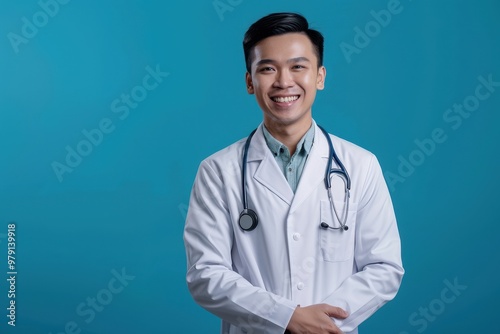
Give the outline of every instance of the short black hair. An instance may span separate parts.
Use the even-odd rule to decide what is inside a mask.
[[[251,25],[244,36],[243,43],[244,52],[247,71],[251,72],[251,60],[250,54],[255,45],[264,39],[272,36],[285,34],[288,33],[305,33],[311,41],[314,47],[314,50],[318,59],[318,68],[323,65],[324,37],[320,32],[309,28],[309,24],[305,17],[299,14],[283,12],[284,13],[272,13],[260,19]]]

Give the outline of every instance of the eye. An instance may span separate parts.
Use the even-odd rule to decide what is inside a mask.
[[[263,67],[259,69],[259,72],[270,72],[274,70],[272,67],[268,66],[267,67]]]
[[[305,66],[297,64],[298,65],[295,65],[291,68],[294,69],[305,69]]]

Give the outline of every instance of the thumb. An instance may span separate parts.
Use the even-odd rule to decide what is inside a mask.
[[[326,311],[326,314],[330,317],[341,319],[344,319],[348,317],[348,313],[346,311],[339,307],[329,306]]]

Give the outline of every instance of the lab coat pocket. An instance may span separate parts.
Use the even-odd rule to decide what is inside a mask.
[[[348,213],[346,225],[348,228],[347,230],[326,228],[320,227],[319,236],[320,234],[320,250],[324,261],[337,262],[346,261],[352,258],[354,254],[356,225],[355,227],[357,207],[356,203],[350,203]],[[320,223],[326,223],[329,227],[339,228],[340,224],[329,201],[325,200],[320,202]],[[334,201],[335,209],[337,210],[337,214],[342,218],[344,213],[344,203],[342,202]]]

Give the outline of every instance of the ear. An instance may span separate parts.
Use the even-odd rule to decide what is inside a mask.
[[[247,90],[248,94],[254,94],[254,88],[251,76],[252,75],[248,72],[246,72],[245,78]]]
[[[316,84],[316,88],[319,90],[323,90],[324,88],[325,81],[326,75],[326,68],[323,66],[321,66],[318,70],[317,80]]]

